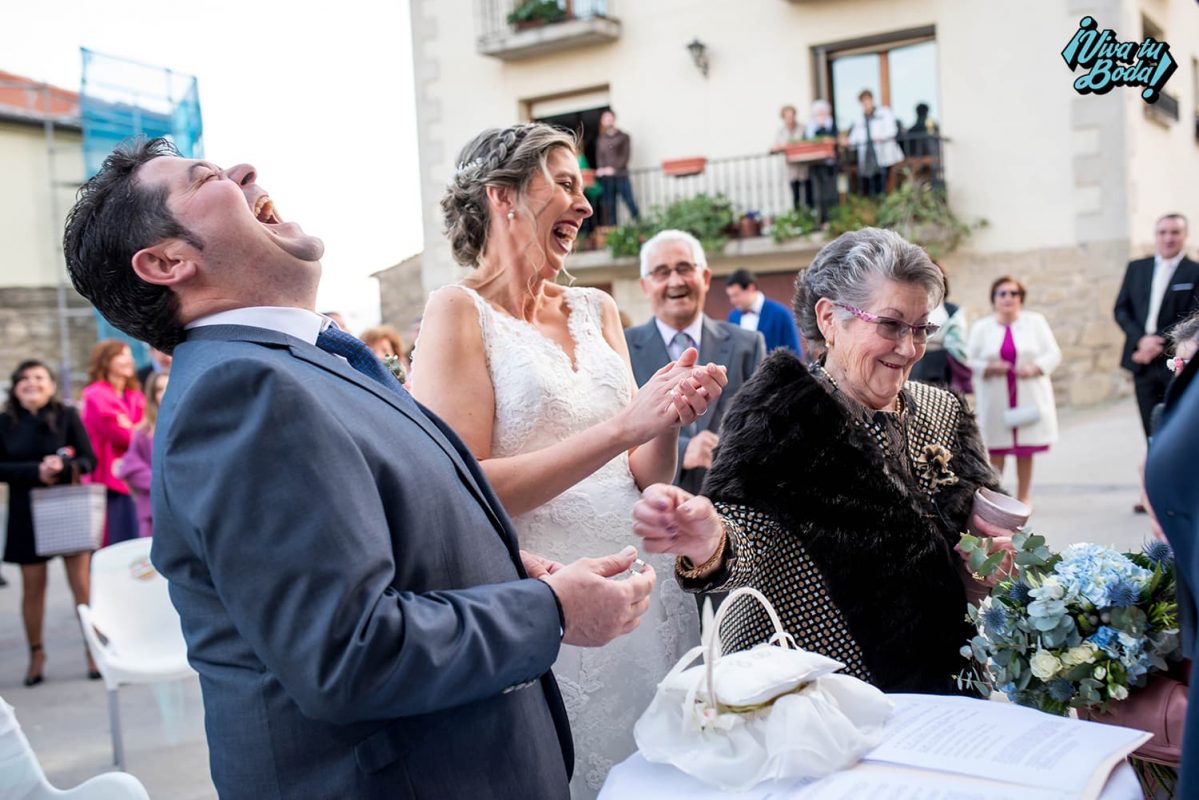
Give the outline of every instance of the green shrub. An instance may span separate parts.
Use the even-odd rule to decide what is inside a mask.
[[[776,244],[781,244],[790,239],[813,232],[820,226],[816,215],[808,208],[799,208],[790,210],[774,218],[771,233],[773,240]]]

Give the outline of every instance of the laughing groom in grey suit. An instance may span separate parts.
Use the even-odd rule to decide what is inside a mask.
[[[640,252],[641,286],[651,304],[654,316],[646,324],[627,329],[625,333],[637,385],[644,385],[658,369],[678,357],[688,347],[698,347],[700,364],[715,363],[727,367],[728,382],[716,405],[694,423],[681,429],[675,484],[694,494],[698,494],[719,440],[719,430],[723,415],[739,388],[752,374],[765,356],[765,341],[761,333],[707,317],[702,311],[712,277],[702,247],[692,235],[680,230],[663,230],[646,242]]]
[[[520,552],[511,525],[470,453],[447,427],[416,403],[360,342],[314,312],[323,243],[281,217],[248,164],[222,169],[208,162],[182,159],[161,139],[119,148],[82,190],[67,223],[64,246],[74,286],[115,326],[174,356],[172,380],[158,419],[151,493],[156,519],[152,561],[170,583],[171,597],[181,616],[190,661],[201,677],[213,780],[221,798],[566,798],[573,755],[563,705],[550,670],[562,642],[596,647],[635,627],[649,603],[653,570],[610,581],[633,563],[634,551],[561,565]]]

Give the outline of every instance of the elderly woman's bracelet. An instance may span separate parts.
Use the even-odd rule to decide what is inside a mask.
[[[722,523],[722,530],[718,545],[712,556],[699,566],[694,566],[690,558],[686,556],[680,556],[677,561],[676,570],[680,576],[686,579],[697,579],[704,576],[714,568],[723,558],[727,543],[727,530]]]

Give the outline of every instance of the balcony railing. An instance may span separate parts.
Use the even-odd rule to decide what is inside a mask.
[[[682,176],[671,175],[662,166],[629,170],[629,176],[635,200],[643,215],[655,207],[665,207],[676,201],[704,194],[711,196],[722,195],[732,202],[734,213],[738,216],[754,212],[766,221],[794,209],[790,166],[784,153],[761,154],[706,160],[701,171]],[[944,137],[925,134],[900,134],[898,140],[907,157],[891,168],[884,191],[892,191],[905,180],[918,180],[944,188]],[[862,194],[858,173],[857,148],[839,144],[836,148],[836,181],[838,202],[844,202],[847,196]],[[629,209],[618,199],[615,224],[622,225],[630,222]],[[601,208],[596,208],[597,223],[612,221],[603,219]],[[801,186],[800,206],[806,205],[807,197]],[[815,164],[808,164],[810,176]],[[596,205],[602,206],[602,197]]]
[[[504,60],[518,60],[576,48],[595,45],[616,40],[620,34],[620,24],[614,15],[615,0],[476,0],[477,48],[480,53]]]

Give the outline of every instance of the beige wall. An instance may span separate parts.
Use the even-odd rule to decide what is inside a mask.
[[[1195,117],[1196,97],[1191,61],[1199,55],[1199,8],[1193,3],[1169,2],[1165,0],[1142,0],[1130,6],[1129,39],[1140,38],[1142,12],[1163,29],[1172,54],[1180,65],[1164,89],[1179,100],[1180,119],[1168,125],[1145,117],[1144,104],[1136,90],[1124,91],[1124,101],[1128,108],[1129,149],[1128,153],[1130,233],[1134,255],[1152,253],[1154,223],[1163,213],[1180,212],[1190,218],[1192,231],[1199,223],[1199,144],[1195,136]],[[1188,251],[1194,257],[1199,239],[1193,236]]]
[[[52,199],[49,173],[51,163],[42,126],[0,123],[0,206],[0,241],[2,248],[0,260],[0,287],[55,287],[64,269],[59,252],[64,216],[72,201],[73,191],[70,187],[57,189]],[[83,173],[81,139],[80,133],[59,131],[55,135],[56,146],[60,148],[53,163],[58,180],[78,180]],[[52,200],[57,200],[58,216],[54,216]]]

